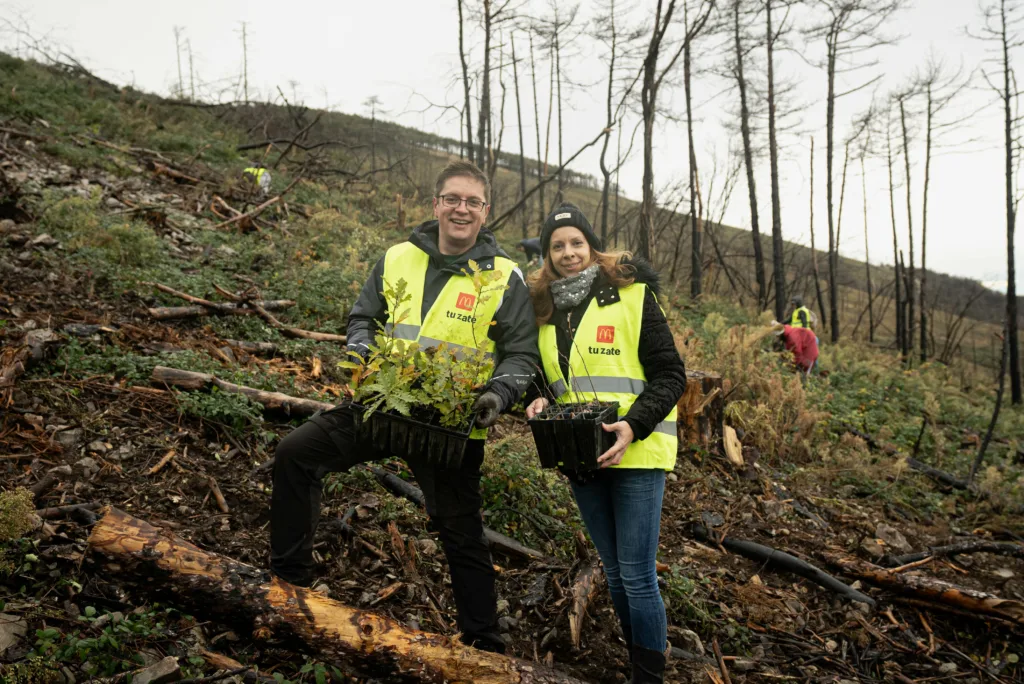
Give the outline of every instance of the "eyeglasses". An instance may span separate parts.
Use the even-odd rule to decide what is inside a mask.
[[[481,212],[487,205],[487,203],[477,198],[462,198],[456,195],[445,194],[436,197],[441,201],[444,206],[450,208],[457,208],[464,201],[468,210],[474,212]]]

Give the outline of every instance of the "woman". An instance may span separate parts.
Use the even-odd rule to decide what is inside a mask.
[[[616,435],[615,445],[598,458],[600,469],[591,473],[567,473],[583,519],[603,563],[609,589],[632,660],[632,683],[664,681],[667,618],[657,582],[656,561],[665,473],[674,468],[677,446],[674,408],[686,385],[685,369],[657,299],[658,279],[650,265],[624,252],[606,253],[583,213],[574,205],[564,204],[555,209],[544,223],[541,240],[544,263],[529,279],[539,329],[539,343],[547,389],[526,408],[530,419],[554,401],[570,402],[593,399],[619,402],[619,421],[602,427]]]

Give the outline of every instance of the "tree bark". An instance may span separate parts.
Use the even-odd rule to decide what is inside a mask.
[[[776,115],[774,81],[773,52],[775,37],[772,26],[772,0],[766,0],[767,44],[767,83],[770,173],[771,179],[773,271],[775,289],[775,312],[776,320],[782,321],[786,308],[784,245],[782,230],[780,190],[778,164],[778,150],[776,128]]]
[[[826,125],[827,140],[826,161],[827,173],[826,184],[829,251],[828,267],[829,275],[829,297],[831,342],[838,342],[839,336],[838,303],[838,293],[835,270],[836,266],[835,254],[839,248],[835,243],[833,203],[833,167],[834,145],[835,88],[836,54],[838,37],[834,31],[829,33],[827,40],[827,102]]]
[[[908,231],[908,246],[909,266],[907,270],[906,289],[906,298],[908,309],[908,314],[905,320],[906,345],[908,365],[915,341],[914,337],[915,319],[915,297],[914,293],[915,279],[914,241],[912,223],[912,203],[911,172],[909,156],[909,136],[907,128],[904,98],[900,98],[899,103],[905,165]]]
[[[677,403],[679,442],[682,447],[699,446],[705,449],[712,449],[721,441],[723,433],[725,401],[722,376],[714,373],[692,370],[686,370],[687,382],[686,390]]]
[[[740,97],[740,126],[751,220],[751,227],[755,266],[755,273],[758,289],[757,297],[758,309],[767,308],[767,290],[763,251],[760,237],[759,218],[754,171],[753,154],[749,121],[750,115],[747,100],[747,90],[744,72],[744,54],[741,34],[740,13],[742,0],[733,0],[733,25],[735,60],[735,75]]]
[[[380,674],[398,674],[428,682],[471,681],[482,683],[568,683],[581,681],[544,666],[497,654],[476,650],[439,635],[413,630],[392,619],[349,607],[306,588],[293,586],[260,569],[203,550],[182,539],[116,509],[108,508],[89,536],[89,551],[108,560],[106,570],[139,585],[146,592],[163,593],[200,615],[229,622],[261,639],[280,639],[299,643],[319,658],[338,665],[356,662]]]
[[[894,256],[896,319],[896,347],[903,355],[905,348],[905,330],[903,316],[901,281],[902,277],[900,265],[895,208],[892,148],[891,141],[891,129],[887,125],[887,161],[889,186],[890,209],[892,228]]]
[[[471,97],[467,61],[465,56],[464,41],[463,0],[457,0],[459,23],[459,53],[463,78],[465,118],[466,138],[466,150],[468,153],[468,159],[472,164],[474,161],[474,150],[472,130]]]
[[[490,50],[491,28],[491,0],[482,0],[483,6],[484,34],[484,54],[483,69],[481,75],[482,82],[480,98],[481,97],[477,135],[478,133],[478,140],[477,165],[482,169],[486,170],[487,158],[487,142],[490,125]]]
[[[606,128],[604,141],[599,162],[601,172],[603,177],[601,203],[601,224],[600,233],[602,243],[607,250],[607,237],[611,176],[611,170],[607,167],[606,156],[610,141],[611,132],[614,125],[612,105],[616,56],[617,40],[615,17],[615,0],[610,0],[609,19],[611,31],[611,45],[608,75],[608,85],[606,103]]]
[[[821,280],[817,252],[815,244],[814,219],[814,138],[811,136],[810,163],[810,232],[812,267],[815,285],[816,295],[819,311],[821,315],[821,323],[823,327],[827,328],[828,322],[827,312],[821,287]],[[783,315],[777,320],[787,323],[781,319],[785,315],[783,311]]]
[[[526,195],[526,176],[525,153],[520,93],[518,78],[518,69],[514,41],[514,32],[511,32],[510,37],[516,106],[519,137],[520,157],[519,169],[520,181],[520,200]],[[521,226],[523,239],[528,239],[528,206],[524,206],[521,211]]]
[[[582,633],[583,621],[586,615],[589,604],[604,584],[605,577],[599,559],[595,558],[584,566],[577,576],[571,590],[572,601],[568,616],[571,642],[574,649],[579,649]]]
[[[928,196],[930,181],[930,167],[932,146],[933,104],[932,85],[928,84],[926,91],[927,106],[926,121],[926,133],[924,179],[922,204],[921,253],[921,271],[919,291],[920,331],[920,360],[923,364],[928,359],[927,331],[926,290],[927,277],[926,260],[927,218],[928,214]]]
[[[1002,55],[1004,70],[1003,99],[1004,111],[1005,167],[1007,234],[1007,297],[1006,301],[1007,319],[1007,339],[1009,347],[1009,357],[1011,396],[1011,403],[1019,406],[1022,402],[1022,383],[1019,356],[1014,240],[1016,211],[1016,200],[1014,196],[1014,147],[1017,143],[1013,134],[1013,114],[1012,109],[1016,99],[1016,85],[1011,86],[1011,70],[1009,54],[1010,40],[1008,36],[1006,2],[1001,0],[1000,8]]]
[[[871,268],[869,254],[868,227],[868,207],[866,191],[866,183],[865,160],[863,153],[861,159],[863,212],[864,226],[865,254],[865,271],[868,302],[869,330],[869,342],[873,343],[875,326],[874,322],[873,291],[871,276]]]
[[[541,133],[539,111],[539,103],[537,95],[537,84],[535,58],[533,43],[533,35],[531,31],[529,35],[532,80],[536,135],[536,143],[537,153],[536,157],[538,182],[542,179],[546,171],[543,166],[541,152]],[[546,218],[547,209],[544,199],[544,190],[542,186],[539,190],[538,219],[538,225],[542,226]]]
[[[699,197],[697,164],[693,133],[692,104],[691,43],[687,4],[684,0],[684,22],[687,34],[683,49],[684,83],[687,129],[690,190],[691,256],[691,298],[696,299],[702,294],[703,276],[702,246],[703,230]]]

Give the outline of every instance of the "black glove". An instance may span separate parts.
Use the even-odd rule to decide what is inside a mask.
[[[500,396],[496,393],[492,391],[487,391],[478,397],[471,409],[477,414],[476,427],[483,428],[491,427],[497,420],[503,408],[503,402]]]
[[[366,360],[369,355],[369,347],[365,344],[348,344],[346,348],[346,360],[355,362],[357,356],[360,361],[365,363]]]

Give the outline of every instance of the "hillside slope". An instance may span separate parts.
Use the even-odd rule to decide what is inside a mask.
[[[235,215],[264,205],[238,177],[247,160],[235,150],[247,137],[230,113],[169,103],[131,91],[115,93],[86,75],[0,60],[4,89],[0,97],[0,482],[1,679],[14,683],[78,681],[136,671],[165,656],[177,658],[185,677],[212,677],[228,656],[281,682],[409,682],[292,642],[267,641],[225,615],[187,609],[152,583],[122,581],[86,551],[95,506],[114,505],[214,552],[266,569],[273,449],[302,419],[254,401],[224,385],[176,388],[152,377],[157,366],[207,374],[236,385],[333,403],[345,392],[341,344],[291,337],[282,326],[343,335],[348,308],[376,260],[430,212],[416,194],[437,170],[434,151],[375,179],[361,178],[362,155],[334,148],[328,158],[291,149],[274,170],[273,203],[248,219]],[[986,677],[995,681],[1020,681],[1024,553],[1024,411],[1003,407],[974,486],[953,489],[915,470],[913,459],[965,479],[993,414],[993,382],[960,360],[906,370],[892,354],[853,340],[823,349],[819,374],[802,381],[775,346],[763,316],[728,297],[710,296],[699,305],[668,295],[663,303],[687,367],[722,374],[727,422],[741,431],[743,466],[733,467],[718,450],[684,444],[667,479],[659,556],[674,656],[668,682],[704,682],[718,666],[703,647],[717,640],[734,683],[789,679],[819,682]],[[623,681],[628,656],[606,595],[599,593],[586,611],[579,648],[571,644],[569,620],[574,584],[592,555],[564,476],[542,469],[521,413],[504,417],[490,434],[482,481],[485,524],[548,557],[543,562],[496,552],[502,627],[510,652],[588,681]],[[345,603],[445,637],[457,637],[446,563],[424,512],[380,486],[368,469],[327,476],[316,548],[320,590]],[[782,550],[853,583],[849,559],[902,569],[891,576],[940,580],[988,594],[1003,614],[968,612],[861,580],[878,608],[852,603],[783,567],[729,553],[725,536]],[[934,558],[909,568],[899,557],[952,543],[998,551]],[[294,301],[266,318],[243,306],[244,315],[223,315],[226,304],[254,298]],[[378,464],[403,478],[412,478],[402,461]],[[703,539],[694,525],[710,527],[717,540]],[[187,306],[185,317],[169,318],[166,309]],[[267,155],[274,165],[287,142]]]

